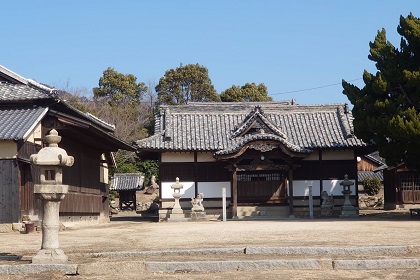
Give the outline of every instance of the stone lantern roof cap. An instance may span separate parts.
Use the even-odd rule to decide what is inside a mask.
[[[180,178],[176,177],[176,182],[173,184],[171,186],[172,189],[183,189],[183,186],[184,185],[180,184],[179,179]]]
[[[345,186],[350,186],[354,184],[354,182],[348,179],[348,175],[346,174],[344,177],[344,179],[341,183],[340,181],[340,185]]]
[[[68,156],[66,151],[63,149],[58,147],[58,144],[61,140],[61,136],[59,136],[57,131],[54,128],[45,138],[49,145],[43,148],[36,154],[31,155],[30,159],[32,163],[36,165],[63,166],[72,166],[74,162],[74,158],[72,156]]]

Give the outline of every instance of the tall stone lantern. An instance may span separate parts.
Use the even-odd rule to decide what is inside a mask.
[[[347,174],[344,176],[344,180],[339,184],[344,187],[342,192],[345,198],[344,204],[343,204],[341,213],[340,217],[356,217],[358,216],[357,209],[351,204],[350,199],[350,195],[352,192],[350,188],[355,183],[348,179],[348,175]]]
[[[32,258],[32,263],[44,264],[51,263],[64,263],[69,259],[59,247],[59,241],[58,237],[60,224],[59,217],[59,208],[61,200],[63,200],[68,191],[68,185],[62,185],[62,166],[72,166],[74,162],[74,158],[68,155],[64,149],[58,147],[58,144],[61,140],[61,136],[59,136],[57,131],[53,129],[45,138],[49,146],[43,148],[36,154],[31,155],[30,159],[31,163],[40,167],[40,178],[41,184],[34,185],[34,192],[38,198],[42,200],[43,209],[42,230],[42,243],[41,250]]]

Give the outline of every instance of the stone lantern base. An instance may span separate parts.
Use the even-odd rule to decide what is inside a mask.
[[[55,263],[53,264],[59,263],[57,264],[65,263],[68,261],[68,257],[64,252],[63,250],[59,249],[41,249],[32,259],[32,263],[35,264],[48,264]]]

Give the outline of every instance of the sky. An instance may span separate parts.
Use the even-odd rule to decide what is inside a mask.
[[[204,1],[182,0],[118,1],[96,0],[40,1],[6,1],[0,10],[0,64],[22,76],[63,89],[84,89],[87,95],[92,94],[92,88],[97,86],[104,70],[111,66],[120,73],[136,75],[138,81],[156,85],[166,71],[184,65],[197,63],[206,67],[215,89],[220,93],[234,85],[241,86],[247,83],[263,83],[267,86],[269,95],[276,101],[295,99],[299,104],[350,103],[342,93],[341,79],[343,79],[363,88],[362,74],[365,69],[372,73],[376,72],[375,64],[368,59],[370,41],[374,40],[379,29],[386,28],[387,38],[394,46],[399,47],[400,37],[396,31],[401,15],[406,17],[411,11],[415,17],[420,17],[420,0],[296,0],[292,1],[272,0],[224,0]]]

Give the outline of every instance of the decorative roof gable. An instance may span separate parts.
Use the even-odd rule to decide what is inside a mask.
[[[264,134],[264,133],[277,135],[281,138],[286,139],[286,135],[272,122],[266,117],[261,107],[262,106],[257,105],[245,118],[241,124],[237,127],[235,129],[232,134],[231,138],[234,138],[248,134],[253,134],[257,133]]]

